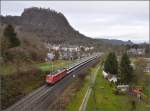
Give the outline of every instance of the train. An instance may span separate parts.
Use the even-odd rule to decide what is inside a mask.
[[[68,73],[71,69],[79,66],[83,64],[80,63],[78,64],[77,65],[70,68],[69,69],[65,68],[57,70],[56,72],[50,73],[47,75],[46,76],[46,81],[47,85],[53,85],[64,77],[68,75],[70,73]],[[87,60],[82,62],[84,65],[86,61],[86,63],[92,59],[93,58],[91,58]]]
[[[65,68],[61,69],[60,69],[55,72],[51,73],[47,75],[46,76],[46,81],[47,85],[52,85],[59,81],[60,80],[68,74],[67,72],[69,71]]]

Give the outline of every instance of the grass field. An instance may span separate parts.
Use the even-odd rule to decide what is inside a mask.
[[[84,94],[85,94],[88,87],[89,81],[89,77],[88,75],[84,81],[84,84],[80,90],[72,97],[70,103],[67,105],[66,110],[69,111],[77,111],[79,108],[82,102],[83,97],[84,99]]]
[[[35,63],[30,65],[29,63],[27,64],[21,64],[23,65],[18,67],[21,69],[20,72],[17,73],[16,70],[16,66],[12,64],[8,64],[2,67],[4,73],[1,75],[2,79],[1,78],[2,88],[2,95],[1,93],[2,101],[2,108],[4,109],[11,105],[20,99],[24,96],[28,94],[39,87],[45,84],[45,76],[50,72],[58,69],[64,67],[68,66],[67,65],[72,63],[72,61],[53,61],[53,69],[52,71],[52,66],[48,62],[40,63]]]
[[[99,70],[95,84],[94,89],[92,92],[92,93],[89,99],[87,107],[87,111],[93,111],[94,109],[102,111],[127,111],[131,110],[132,106],[131,108],[131,100],[136,99],[132,97],[131,96],[123,95],[117,95],[113,94],[113,89],[114,89],[112,85],[111,87],[107,80],[103,79],[102,75],[102,71],[100,70]],[[146,103],[141,102],[137,102],[136,107],[137,110],[135,111],[149,111],[149,105],[144,104]]]
[[[92,75],[87,75],[84,81],[82,82],[84,82],[82,87],[71,99],[70,103],[67,105],[66,110],[69,111],[75,111],[79,110],[79,108],[82,102],[86,92],[89,86],[91,81],[91,77]],[[93,69],[92,67],[90,73],[93,74],[95,71],[94,67]]]
[[[32,64],[22,63],[18,65],[20,66],[15,65],[17,64],[4,64],[0,66],[1,73],[2,75],[6,75],[15,74],[17,71],[17,67],[19,67],[20,72],[21,71],[25,71],[32,70],[33,66],[35,69],[35,67],[41,69],[43,71],[53,71],[57,69],[57,68],[61,68],[66,66],[67,67],[70,63],[71,65],[72,61],[62,60],[57,60],[55,61],[50,62],[36,63]]]
[[[64,67],[68,67],[70,63],[71,65],[72,61],[60,60],[55,60],[57,61],[47,62],[37,64],[37,67],[41,69],[43,71],[53,71],[57,69],[58,68]]]
[[[93,110],[100,111],[131,111],[132,107],[131,102],[132,100],[136,100],[136,98],[131,96],[125,95],[115,95],[114,92],[114,86],[110,86],[109,82],[102,77],[102,71],[101,68],[98,72],[94,87],[94,88],[91,94],[88,102],[86,111],[95,111]],[[66,110],[69,111],[75,111],[79,110],[79,108],[81,104],[87,90],[89,85],[90,85],[91,77],[89,74],[85,79],[84,84],[80,90],[72,97],[70,103],[67,105]],[[136,104],[136,111],[149,111],[150,105],[147,104],[143,102],[139,101]],[[91,76],[95,72],[97,68],[95,67],[96,68],[92,68],[91,72]]]

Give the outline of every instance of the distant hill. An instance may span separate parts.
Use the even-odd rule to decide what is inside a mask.
[[[100,42],[106,43],[106,44],[119,45],[132,45],[135,44],[131,41],[130,40],[126,41],[119,40],[113,39],[94,39]]]
[[[126,42],[118,40],[97,39],[93,39],[82,34],[73,28],[69,23],[63,14],[50,9],[45,9],[33,7],[31,8],[25,9],[21,16],[1,16],[0,19],[1,19],[0,23],[3,25],[7,24],[11,24],[15,26],[20,38],[28,38],[28,39],[32,38],[32,40],[40,39],[40,41],[49,42],[55,44],[60,44],[85,45],[93,45],[110,44],[115,45],[128,44],[132,44],[132,42],[130,41]]]
[[[68,22],[64,15],[53,10],[48,9],[34,8],[36,7],[32,8],[25,9],[21,16],[11,16],[1,17],[1,22],[4,24],[12,24],[18,28],[16,29],[20,32],[27,33],[25,34],[31,35],[29,36],[35,35],[43,41],[47,41],[51,43],[60,44],[64,43],[65,44],[86,44],[84,43],[91,45],[96,43],[92,40],[92,39],[85,36],[74,29],[71,26]]]

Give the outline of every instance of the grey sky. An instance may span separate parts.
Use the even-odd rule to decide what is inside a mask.
[[[149,1],[2,1],[1,4],[1,11],[2,15],[19,15],[23,12],[24,8],[28,8],[33,6],[35,7],[50,8],[63,13],[66,17],[71,25],[77,30],[86,35],[90,37],[97,38],[119,39],[122,40],[131,40],[135,42],[148,42],[149,38]]]

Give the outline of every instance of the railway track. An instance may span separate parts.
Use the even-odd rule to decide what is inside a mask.
[[[8,108],[2,111],[47,111],[50,104],[52,104],[55,99],[57,99],[59,94],[61,94],[61,93],[67,85],[69,85],[74,78],[73,79],[73,75],[77,74],[82,71],[85,70],[93,64],[99,59],[99,56],[92,56],[94,57],[87,58],[83,60],[78,63],[77,63],[69,68],[68,69],[68,75],[52,86],[51,87],[46,85],[44,85],[28,95],[13,105]]]

